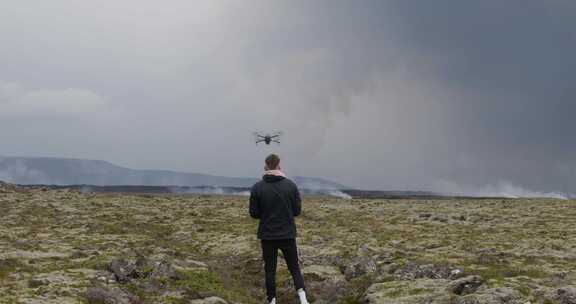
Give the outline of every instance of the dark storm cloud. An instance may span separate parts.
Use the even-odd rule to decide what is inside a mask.
[[[458,109],[458,119],[462,127],[458,140],[477,160],[474,173],[469,179],[486,180],[499,177],[516,181],[530,187],[558,188],[568,191],[574,191],[576,141],[574,139],[576,104],[576,56],[576,5],[568,1],[529,1],[394,1],[395,19],[400,22],[404,41],[420,54],[437,63],[437,76],[445,82],[448,88],[461,93]]]

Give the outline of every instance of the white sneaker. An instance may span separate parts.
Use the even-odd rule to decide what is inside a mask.
[[[306,294],[304,289],[300,289],[297,291],[300,301],[301,304],[309,304],[308,300],[307,302]]]
[[[271,304],[276,304],[276,298],[274,298],[268,303]]]

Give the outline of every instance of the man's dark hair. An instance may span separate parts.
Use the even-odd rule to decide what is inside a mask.
[[[265,163],[268,170],[274,170],[278,168],[280,161],[280,159],[278,155],[274,154],[270,154],[265,160]]]

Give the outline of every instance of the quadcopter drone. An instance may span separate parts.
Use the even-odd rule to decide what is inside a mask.
[[[282,132],[277,132],[269,134],[261,134],[258,132],[254,132],[255,139],[255,143],[257,144],[263,142],[267,145],[269,145],[273,142],[279,144],[280,144],[280,137],[282,134]]]

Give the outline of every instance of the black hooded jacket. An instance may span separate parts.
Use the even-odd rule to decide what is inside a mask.
[[[272,240],[291,239],[296,238],[297,233],[294,218],[301,213],[301,200],[298,188],[292,181],[282,176],[270,175],[264,175],[262,180],[255,184],[251,190],[249,209],[250,216],[256,219],[260,219],[258,229],[258,238],[262,240]]]

